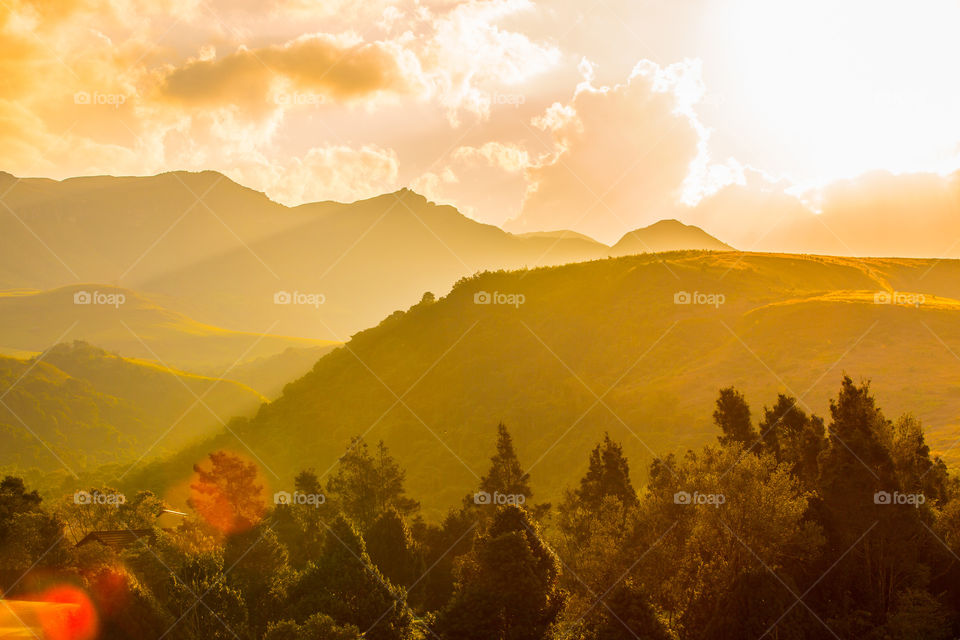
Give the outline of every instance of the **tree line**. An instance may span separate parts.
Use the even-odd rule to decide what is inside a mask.
[[[413,640],[577,640],[791,638],[945,639],[960,635],[960,481],[929,451],[920,422],[909,415],[887,420],[866,384],[843,378],[828,420],[809,413],[798,399],[782,395],[756,415],[734,387],[720,390],[713,418],[720,433],[716,444],[654,460],[639,491],[620,445],[607,435],[587,454],[587,471],[555,505],[538,503],[506,426],[498,425],[496,450],[478,486],[439,522],[427,522],[404,487],[405,473],[381,441],[373,449],[360,437],[354,438],[328,478],[309,469],[296,475],[294,491],[268,495],[256,465],[235,454],[218,450],[196,468],[189,501],[193,513],[173,529],[154,526],[164,501],[146,491],[120,503],[67,499],[49,508],[16,477],[0,483],[0,587],[7,598],[33,597],[58,584],[71,584],[89,598],[98,618],[97,638]],[[121,548],[76,543],[97,530],[137,531],[138,540]],[[109,488],[93,488],[87,494],[112,495]]]

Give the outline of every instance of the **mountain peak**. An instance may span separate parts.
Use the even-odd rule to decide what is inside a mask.
[[[698,250],[729,251],[734,249],[698,227],[686,224],[676,219],[665,219],[627,233],[612,247],[613,255],[622,255],[683,250]]]

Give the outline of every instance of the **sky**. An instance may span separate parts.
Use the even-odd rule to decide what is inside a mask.
[[[740,249],[804,250],[873,255],[889,249],[899,255],[952,255],[960,252],[960,84],[958,80],[960,5],[956,0],[887,1],[639,0],[1,0],[0,13],[0,169],[19,176],[148,175],[176,169],[218,171],[287,205],[320,200],[353,201],[408,186],[439,202],[452,204],[474,219],[517,232],[569,228],[611,243],[628,231],[671,216],[699,225]]]

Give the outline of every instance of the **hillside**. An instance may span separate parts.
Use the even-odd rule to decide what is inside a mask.
[[[606,431],[622,442],[635,470],[645,469],[652,456],[708,442],[716,436],[710,417],[719,385],[736,385],[748,395],[755,416],[781,392],[802,396],[806,407],[824,416],[841,373],[871,378],[879,401],[892,416],[911,409],[924,421],[931,446],[956,463],[960,456],[952,447],[960,415],[960,269],[958,261],[833,258],[783,255],[690,252],[618,258],[528,271],[486,273],[461,281],[447,297],[395,314],[320,360],[310,373],[287,387],[281,399],[262,407],[254,420],[234,427],[243,443],[226,435],[142,473],[141,482],[178,482],[194,461],[216,446],[257,454],[271,482],[287,483],[302,467],[328,471],[353,434],[384,440],[408,470],[410,491],[429,498],[428,511],[434,514],[462,498],[485,470],[498,420],[510,426],[523,461],[530,466],[537,500],[557,500],[567,479],[582,472],[585,451]],[[875,304],[875,295],[885,292],[922,292],[926,297],[922,305]],[[514,294],[526,296],[523,304],[474,304],[479,292]],[[706,295],[723,294],[723,304],[674,304],[677,293],[687,291],[694,302],[719,301]]]
[[[48,290],[84,282],[109,283],[138,292],[202,323],[239,331],[272,333],[341,340],[416,302],[426,290],[443,295],[457,279],[480,271],[553,265],[608,257],[612,249],[580,234],[557,232],[516,235],[466,217],[451,206],[438,205],[407,189],[350,204],[323,202],[288,208],[215,172],[173,172],[150,177],[84,177],[65,180],[17,179],[0,173],[0,192],[13,215],[0,216],[0,289]],[[683,233],[673,232],[683,243],[673,246],[667,233],[645,239],[660,250],[702,248],[705,234],[686,229]],[[274,304],[274,295],[281,291],[322,295],[322,305]],[[624,244],[617,253],[636,250]]]
[[[273,355],[291,347],[330,347],[330,342],[233,331],[199,323],[184,315],[170,310],[133,291],[104,285],[89,284],[68,286],[46,291],[20,291],[0,292],[0,353],[12,355],[22,352],[39,352],[61,341],[83,340],[127,357],[158,361],[165,365],[188,369],[212,369],[219,376],[231,366],[255,358]],[[77,299],[88,300],[87,304],[78,304]]]
[[[0,413],[0,425],[4,446],[0,454],[0,467],[34,468],[59,474],[78,472],[111,462],[131,463],[145,453],[158,455],[212,434],[232,416],[252,413],[264,397],[238,383],[162,369],[155,364],[121,358],[85,343],[59,344],[37,358],[29,361],[0,357],[0,380],[4,389]]]
[[[272,400],[280,396],[285,386],[306,374],[323,355],[331,350],[336,345],[311,347],[291,347],[276,355],[260,357],[236,366],[228,372],[228,377],[250,387]],[[211,375],[216,375],[222,372],[210,371]]]

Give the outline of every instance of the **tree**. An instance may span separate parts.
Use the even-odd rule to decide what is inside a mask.
[[[266,503],[263,494],[263,485],[258,483],[259,473],[255,464],[246,462],[239,456],[223,451],[209,453],[211,468],[205,469],[198,464],[194,465],[195,479],[190,485],[191,493],[188,503],[208,524],[218,531],[226,534],[248,530],[261,520],[266,510]]]
[[[268,623],[280,608],[291,578],[286,547],[281,545],[274,531],[261,523],[253,528],[230,535],[225,542],[223,553],[227,584],[238,591],[247,605],[248,625],[256,638],[263,634]]]
[[[759,425],[759,429],[765,451],[771,452],[779,461],[788,463],[793,471],[809,489],[814,487],[819,473],[818,458],[826,446],[825,430],[822,418],[815,416],[809,416],[799,407],[796,399],[780,394],[773,409],[764,408],[764,415]]]
[[[514,450],[512,438],[504,424],[499,422],[497,429],[498,433],[496,448],[496,453],[491,459],[491,465],[487,474],[481,479],[480,490],[491,495],[498,493],[524,497],[525,502],[529,502],[533,495],[529,483],[529,476],[523,469]]]
[[[622,574],[622,549],[636,516],[637,496],[630,479],[629,465],[619,444],[615,443],[605,433],[604,440],[590,452],[587,472],[575,490],[568,490],[558,510],[558,528],[557,549],[569,571],[564,575],[562,584],[571,593],[560,624],[573,634],[574,628],[596,626],[605,613],[605,607],[597,605],[597,594],[605,592]]]
[[[22,584],[25,573],[32,569],[42,570],[46,568],[65,565],[71,559],[65,544],[60,544],[64,531],[64,524],[59,518],[44,511],[41,507],[41,498],[37,491],[28,491],[22,478],[7,476],[0,483],[0,593],[5,593],[16,584]]]
[[[298,569],[302,568],[312,559],[318,557],[322,550],[325,528],[322,522],[335,516],[335,506],[324,500],[323,504],[298,503],[276,505],[273,514],[273,528],[282,544],[287,548],[291,565]],[[303,495],[323,495],[322,485],[313,469],[303,471],[295,477],[295,489]]]
[[[169,575],[170,584],[167,590],[170,595],[169,608],[181,630],[177,637],[198,638],[220,640],[235,639],[244,629],[247,621],[245,604],[238,590],[226,584],[222,555],[218,553],[203,552],[186,556],[182,565]]]
[[[130,572],[121,566],[113,564],[95,568],[87,577],[88,590],[94,599],[99,615],[100,630],[97,637],[104,640],[118,640],[130,638],[155,638],[174,625],[176,621],[170,613],[163,608],[152,593]]]
[[[636,492],[631,481],[628,461],[623,454],[621,445],[612,441],[608,434],[604,434],[603,442],[597,445],[590,453],[588,470],[585,476],[581,479],[579,488],[575,492],[577,500],[582,504],[599,503],[608,496],[617,497],[626,507],[637,505]]]
[[[638,504],[636,492],[631,481],[628,461],[623,455],[621,446],[610,439],[609,434],[604,434],[604,440],[593,449],[589,456],[588,470],[576,489],[566,492],[565,498],[559,509],[559,528],[563,535],[571,544],[579,546],[585,542],[590,530],[602,512],[605,504],[611,504],[608,499],[615,499],[618,511],[622,517],[626,511]]]
[[[714,423],[722,430],[718,440],[724,445],[739,443],[746,449],[750,449],[758,441],[758,435],[752,426],[749,407],[743,395],[733,387],[728,387],[720,390],[719,396],[716,402],[716,409],[713,414]]]
[[[328,493],[337,506],[364,531],[371,525],[378,515],[392,508],[407,517],[419,509],[419,503],[405,496],[405,473],[389,453],[382,440],[378,443],[376,455],[371,455],[365,442],[358,436],[351,439],[350,445],[339,461],[336,475],[328,482]]]
[[[374,522],[366,534],[367,549],[372,561],[393,584],[408,587],[421,577],[423,570],[423,564],[420,559],[419,551],[413,539],[409,528],[399,513],[393,508],[381,514]]]
[[[646,595],[633,579],[628,578],[618,583],[598,607],[601,619],[596,631],[596,640],[669,640],[671,637]]]
[[[690,451],[679,461],[672,456],[651,466],[649,485],[639,507],[637,527],[623,547],[623,562],[636,564],[633,576],[648,589],[649,600],[667,617],[671,631],[682,637],[697,637],[711,626],[718,615],[725,615],[722,602],[739,587],[745,575],[771,571],[789,576],[789,571],[814,560],[823,541],[818,525],[805,519],[810,495],[784,465],[779,465],[771,454],[745,455],[739,444],[721,447],[707,447],[697,453]],[[757,607],[762,618],[738,618],[733,621],[740,631],[729,637],[750,637],[744,630],[775,621],[785,609]],[[775,604],[785,591],[782,583],[758,581],[750,597]]]
[[[271,624],[264,636],[264,640],[361,640],[361,635],[359,629],[352,625],[338,625],[331,617],[321,613],[317,613],[308,618],[303,624],[298,624],[292,620],[286,620]]]
[[[460,557],[470,552],[479,529],[479,521],[476,515],[476,510],[468,507],[450,510],[439,527],[421,521],[414,524],[413,532],[415,539],[421,548],[423,557],[423,565],[429,569],[422,575],[417,584],[410,589],[410,599],[421,611],[437,611],[447,604],[452,596],[455,586],[455,567]]]
[[[541,640],[556,620],[563,605],[564,597],[559,587],[560,562],[540,536],[539,527],[521,507],[507,506],[498,509],[490,528],[477,542],[473,551],[461,559],[456,590],[450,604],[441,612],[437,625],[438,635],[445,640]]]
[[[373,564],[368,554],[361,534],[349,520],[339,515],[329,527],[322,555],[315,562],[311,562],[293,584],[288,594],[288,617],[296,621],[304,621],[317,612],[328,614],[338,625],[355,625],[368,640],[405,640],[413,627],[413,617],[406,604],[404,591],[393,586]]]
[[[865,615],[870,626],[881,625],[892,608],[898,593],[904,589],[925,586],[926,572],[921,565],[927,543],[934,542],[921,522],[924,511],[911,505],[894,503],[891,499],[903,489],[891,451],[893,427],[876,405],[867,381],[857,386],[848,376],[844,376],[838,397],[831,404],[829,447],[820,458],[820,492],[824,506],[824,520],[827,544],[823,570],[837,560],[837,565],[821,584],[819,594],[833,617],[843,626],[850,626]],[[916,448],[910,455],[918,455]],[[930,465],[929,459],[922,466]],[[915,460],[908,467],[918,464]]]

